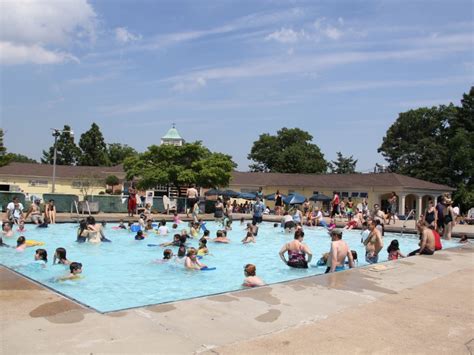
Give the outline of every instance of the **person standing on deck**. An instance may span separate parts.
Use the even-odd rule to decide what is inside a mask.
[[[186,192],[187,204],[186,214],[188,218],[189,216],[189,211],[193,212],[196,202],[198,202],[199,198],[199,194],[196,188],[196,184],[192,184],[190,188],[188,188]]]
[[[133,183],[132,183],[129,188],[128,191],[129,196],[128,199],[128,215],[132,217],[136,213],[137,209],[137,191],[135,188]]]
[[[338,194],[336,193],[338,192],[333,192],[333,197],[331,205],[332,205],[331,218],[335,218],[334,217],[337,213],[339,216],[340,212],[339,209],[340,199]]]
[[[261,201],[259,197],[256,197],[256,202],[254,206],[253,216],[252,221],[256,223],[262,223],[262,218],[265,207]]]

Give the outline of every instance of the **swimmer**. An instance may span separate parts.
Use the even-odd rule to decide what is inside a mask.
[[[169,234],[169,231],[167,227],[166,226],[166,221],[164,220],[163,219],[160,223],[160,227],[158,229],[158,234],[161,236],[165,236]]]
[[[1,234],[0,236],[0,247],[12,247],[9,245],[4,243]]]
[[[136,240],[141,240],[145,239],[146,234],[145,236],[143,232],[144,231],[139,230],[139,232],[138,230],[134,238]]]
[[[44,264],[44,266],[46,265],[47,261],[47,251],[44,249],[37,249],[34,256],[35,262],[39,262]]]
[[[125,225],[123,220],[120,220],[120,222],[118,228],[119,229],[127,229],[127,227]]]
[[[391,243],[387,249],[388,256],[388,260],[396,260],[400,257],[401,258],[405,258],[405,255],[404,255],[400,252],[398,240],[394,239],[396,240],[392,240]]]
[[[201,239],[199,242],[199,247],[197,253],[198,256],[202,256],[207,255],[209,251],[208,252],[207,243],[207,239]]]
[[[240,225],[244,225],[245,223],[244,217],[243,216],[240,220]]]
[[[210,232],[209,230],[205,230],[202,237],[200,238],[203,239],[210,239]]]
[[[163,252],[163,258],[161,259],[155,260],[154,263],[162,264],[166,263],[170,261],[174,255],[171,249],[165,249]]]
[[[154,229],[153,225],[152,224],[153,221],[150,219],[149,218],[146,222],[145,228],[144,226],[145,231],[149,231]]]
[[[82,273],[82,264],[78,262],[73,262],[69,265],[70,269],[70,274],[66,275],[67,276],[60,277],[56,280],[59,281],[73,280],[81,278],[80,274]]]
[[[23,251],[28,247],[30,247],[44,245],[44,243],[30,240],[26,240],[24,236],[20,236],[17,240],[17,245],[16,250],[19,251]]]
[[[354,264],[353,255],[347,243],[342,240],[343,231],[340,229],[334,229],[330,231],[331,241],[331,246],[328,257],[326,273],[341,271],[345,269],[345,262],[347,257],[349,268],[353,268],[355,266]]]
[[[265,282],[259,278],[256,274],[256,269],[255,265],[251,264],[247,264],[244,268],[244,272],[245,278],[243,282],[243,286],[246,287],[253,287],[264,286]]]
[[[176,224],[181,224],[182,222],[179,217],[178,215],[179,214],[175,212],[173,218],[173,223]]]
[[[199,235],[199,231],[200,227],[198,223],[189,223],[191,224],[190,233],[193,238],[197,238]]]
[[[218,230],[216,233],[216,238],[212,240],[213,242],[222,243],[228,243],[231,241],[226,237],[228,236],[224,236],[224,231]]]
[[[79,229],[78,229],[76,242],[81,243],[83,243],[87,241],[89,235],[89,231],[87,227],[87,223],[85,220],[81,220],[79,224]]]
[[[3,237],[13,237],[14,235],[14,231],[12,230],[12,226],[11,222],[4,222],[2,226],[2,233]]]
[[[61,247],[60,247],[56,249],[53,259],[53,265],[57,263],[58,264],[66,265],[70,265],[71,263],[72,262],[68,260],[66,256],[66,249]]]
[[[175,234],[173,237],[173,241],[169,242],[162,243],[159,245],[160,247],[173,246],[180,246],[182,244],[181,241],[181,235],[179,234]]]
[[[172,229],[177,229],[178,228],[178,224],[174,223],[172,226]]]
[[[278,223],[274,223],[273,226],[274,228],[278,228],[279,224]]]
[[[225,230],[227,231],[232,230],[232,221],[230,220],[229,219],[226,223]]]
[[[22,219],[20,219],[18,223],[18,227],[17,231],[21,233],[25,232],[26,231],[25,226],[25,221]]]
[[[243,244],[254,243],[256,242],[255,238],[252,232],[248,231],[246,236],[242,241]]]
[[[177,256],[175,259],[175,262],[180,263],[184,263],[184,262],[186,255],[187,249],[186,251],[186,246],[183,244],[182,243],[179,247],[178,251]]]
[[[462,235],[459,241],[459,243],[466,244],[464,243],[469,243],[469,242],[468,238],[466,234]]]
[[[198,261],[197,257],[197,253],[195,248],[190,248],[187,253],[186,255],[187,255],[185,259],[185,268],[191,270],[201,270],[201,269],[206,267],[207,266],[203,264]]]

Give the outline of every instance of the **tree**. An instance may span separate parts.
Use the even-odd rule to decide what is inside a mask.
[[[106,185],[111,186],[112,186],[112,192],[114,191],[114,187],[120,183],[120,181],[118,177],[114,175],[109,175],[105,180]]]
[[[86,166],[107,166],[109,163],[107,152],[107,147],[102,134],[99,127],[96,123],[92,123],[91,128],[87,131],[82,134],[79,142],[79,146],[81,149],[81,153],[79,159],[79,165]]]
[[[80,154],[80,151],[76,144],[75,144],[73,135],[71,133],[72,131],[70,125],[65,125],[57,140],[56,146],[57,148],[57,152],[56,165],[76,165]],[[43,150],[43,156],[40,161],[45,164],[53,164],[54,156],[54,145],[49,148],[48,152]]]
[[[330,163],[329,164],[329,168],[330,166],[331,173],[342,174],[348,174],[355,173],[355,171],[356,165],[358,160],[354,160],[352,155],[349,157],[344,157],[341,152],[337,152],[337,160]]]
[[[38,163],[37,161],[26,156],[21,154],[11,153],[7,153],[6,156],[9,162],[30,163]]]
[[[150,146],[146,152],[125,159],[124,164],[124,169],[129,180],[137,176],[139,180],[138,187],[144,189],[156,187],[158,185],[164,185],[171,184],[175,186],[180,186],[194,183],[203,187],[222,187],[227,186],[230,180],[232,171],[236,166],[230,156],[224,154],[211,152],[199,142],[187,143],[182,146],[163,145],[159,146],[154,145]]]
[[[123,145],[119,143],[111,143],[113,144],[108,144],[107,149],[108,158],[111,166],[122,164],[125,159],[125,158],[136,155],[138,154],[136,150],[133,148],[125,144]]]
[[[455,201],[464,211],[474,205],[474,184],[473,180],[474,170],[474,88],[471,88],[469,94],[464,94],[461,108],[453,105],[417,109],[401,113],[396,121],[388,130],[378,151],[384,156],[389,163],[390,170],[399,173],[437,183],[444,184],[457,188],[454,194]]]
[[[287,173],[322,173],[326,172],[327,164],[322,153],[316,144],[311,143],[313,138],[308,132],[295,128],[289,129],[285,127],[278,131],[276,137],[267,133],[260,135],[259,139],[253,143],[248,159],[256,162],[249,166],[252,171],[274,172]]]

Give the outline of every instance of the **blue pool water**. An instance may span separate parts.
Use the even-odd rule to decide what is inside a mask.
[[[23,253],[9,248],[0,248],[0,263],[86,305],[103,312],[185,299],[241,289],[244,276],[243,269],[245,264],[252,263],[257,266],[257,274],[267,283],[275,283],[324,273],[326,267],[311,267],[307,269],[291,269],[280,260],[278,253],[283,244],[293,239],[292,235],[286,234],[279,228],[275,228],[269,223],[261,224],[256,244],[242,245],[240,241],[245,236],[244,227],[238,222],[234,222],[232,231],[227,233],[232,242],[228,245],[209,242],[208,247],[212,255],[206,256],[201,261],[210,267],[217,267],[216,271],[186,271],[182,265],[177,263],[157,264],[152,262],[157,259],[161,259],[164,248],[146,246],[150,243],[158,244],[172,239],[172,235],[165,237],[152,234],[143,241],[136,241],[132,232],[112,229],[112,223],[105,228],[106,235],[112,242],[98,245],[75,243],[77,224],[62,224],[52,225],[46,229],[37,229],[31,225],[27,225],[27,231],[23,234],[26,238],[46,242],[44,247],[48,252],[48,263],[46,269],[33,262],[36,247],[27,248]],[[52,264],[54,252],[57,247],[66,247],[68,260],[77,261],[83,263],[83,278],[75,281],[54,282],[54,278],[69,273],[65,266]],[[304,241],[313,250],[313,266],[330,245],[330,239],[326,231],[321,228],[312,229],[306,228]],[[386,248],[392,239],[399,239],[402,253],[406,254],[411,251],[417,249],[418,237],[386,233],[384,239],[385,249],[380,255],[382,261],[387,259]],[[346,231],[343,238],[359,256],[358,266],[365,265],[364,248],[360,241],[360,231]],[[211,231],[211,237],[219,227],[211,222],[206,225]],[[4,238],[4,242],[11,245],[16,245],[17,234],[14,238]],[[454,247],[458,243],[443,241],[443,248]],[[199,241],[193,240],[188,243],[197,248]],[[178,247],[172,247],[175,255]]]

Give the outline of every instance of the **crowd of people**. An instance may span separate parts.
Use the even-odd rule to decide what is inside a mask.
[[[344,202],[335,192],[330,204],[329,223],[319,206],[312,206],[307,200],[286,210],[281,203],[281,196],[278,190],[275,195],[275,210],[282,214],[280,224],[276,223],[274,227],[280,226],[287,233],[293,235],[293,240],[283,245],[279,253],[281,260],[291,268],[308,268],[313,258],[312,250],[304,242],[305,228],[320,227],[327,229],[331,240],[330,250],[317,261],[317,266],[326,266],[326,273],[339,271],[354,267],[357,261],[357,254],[343,239],[344,230],[361,229],[361,242],[365,248],[365,261],[370,264],[377,263],[384,246],[384,226],[396,218],[398,202],[398,196],[393,192],[389,200],[389,208],[385,214],[376,203],[370,210],[365,199],[356,207],[351,198]],[[127,226],[123,221],[114,229],[124,229],[135,233],[134,239],[138,241],[144,240],[152,233],[161,236],[173,235],[173,241],[156,245],[164,248],[163,257],[158,263],[178,262],[189,270],[211,270],[201,259],[209,254],[208,242],[225,244],[231,242],[226,233],[233,228],[233,214],[240,210],[235,200],[217,198],[214,215],[215,221],[224,227],[216,231],[215,238],[211,238],[205,222],[199,218],[199,197],[194,185],[188,191],[187,195],[190,207],[185,213],[193,217],[188,226],[177,233],[180,224],[184,223],[176,212],[173,216],[173,228],[169,229],[165,220],[155,223],[150,204],[146,206],[135,222],[129,222]],[[3,224],[0,242],[1,247],[11,247],[21,252],[30,247],[42,246],[41,242],[26,239],[22,234],[25,229],[25,222],[28,218],[39,227],[45,227],[56,220],[56,209],[53,200],[48,201],[42,214],[39,201],[35,200],[26,212],[23,206],[15,196],[7,207],[6,220]],[[420,238],[419,248],[407,255],[431,255],[442,248],[441,235],[450,240],[456,214],[449,196],[443,196],[436,206],[430,201],[426,210],[416,225]],[[76,239],[77,243],[86,243],[97,244],[111,241],[106,238],[104,230],[105,222],[97,223],[92,215],[80,221]],[[267,209],[259,195],[249,209],[252,211],[252,221],[246,224],[243,218],[240,223],[245,234],[241,244],[257,243],[259,226]],[[53,263],[67,265],[71,272],[58,280],[78,279],[82,271],[82,263],[72,262],[66,258],[66,250],[60,246],[55,252]],[[260,286],[265,283],[256,275],[256,266],[248,263],[245,267],[245,286]],[[406,257],[400,250],[398,240],[393,240],[386,250],[388,259],[393,260]],[[35,262],[47,264],[47,250],[40,248],[35,252]],[[348,221],[344,229],[336,228],[335,220],[336,216],[347,217]],[[19,235],[15,246],[3,242],[15,236],[14,226]],[[129,215],[134,215],[136,206],[132,200],[129,204]],[[198,248],[189,246],[189,239],[198,239]],[[173,253],[172,247],[177,247],[177,255]],[[463,237],[460,242],[467,242],[467,238]]]

